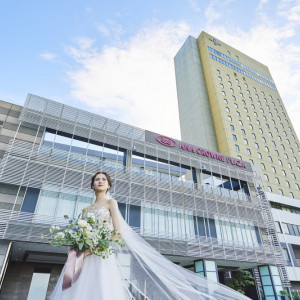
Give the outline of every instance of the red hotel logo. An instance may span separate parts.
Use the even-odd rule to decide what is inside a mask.
[[[165,146],[170,147],[176,147],[177,143],[172,139],[168,137],[164,136],[157,136],[156,139],[156,141]]]
[[[246,168],[245,162],[244,162],[240,160],[229,157],[225,157],[224,155],[207,150],[200,148],[194,148],[193,146],[186,144],[180,143],[179,145],[179,149],[186,151],[195,153],[199,155],[208,157],[233,165],[235,165],[242,168]],[[170,147],[176,147],[178,143],[174,140],[168,137],[164,136],[156,136],[156,141],[165,146]]]

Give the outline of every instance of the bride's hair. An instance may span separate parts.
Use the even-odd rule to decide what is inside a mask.
[[[91,189],[95,189],[93,187],[94,181],[97,175],[100,174],[101,174],[105,175],[109,185],[110,186],[109,189],[112,187],[112,180],[110,176],[107,172],[99,171],[95,173],[91,179]]]

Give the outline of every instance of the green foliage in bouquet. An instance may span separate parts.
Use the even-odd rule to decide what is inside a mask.
[[[54,225],[50,227],[50,236],[49,240],[51,245],[56,246],[68,246],[72,248],[80,250],[82,252],[89,250],[91,254],[106,258],[113,253],[113,245],[124,246],[124,240],[118,236],[118,232],[115,230],[111,230],[106,221],[100,222],[98,218],[91,212],[85,209],[84,209],[76,219],[70,219],[68,225],[63,228]],[[65,215],[65,219],[69,219],[69,217]],[[45,238],[45,236],[41,234],[41,238]]]

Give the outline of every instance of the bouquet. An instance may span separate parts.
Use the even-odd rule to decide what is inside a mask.
[[[72,249],[82,252],[89,250],[91,254],[106,258],[113,253],[113,244],[118,245],[123,248],[124,242],[122,238],[118,237],[116,230],[111,230],[106,221],[101,221],[91,212],[85,209],[83,209],[79,216],[76,218],[69,220],[69,224],[63,228],[52,225],[50,228],[50,236],[49,240],[51,245],[56,246],[68,246]],[[66,214],[65,219],[70,219]],[[45,236],[41,234],[41,238],[45,238]]]

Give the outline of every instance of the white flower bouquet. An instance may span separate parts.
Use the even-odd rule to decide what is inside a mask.
[[[121,247],[125,246],[122,238],[118,237],[116,230],[111,230],[105,221],[101,222],[97,219],[93,213],[85,209],[84,208],[78,218],[69,220],[69,224],[63,228],[54,225],[50,227],[50,238],[48,238],[52,246],[68,246],[72,249],[81,251],[82,252],[89,250],[91,254],[106,258],[113,253],[113,244],[119,245]],[[41,238],[45,238],[45,236],[41,234]],[[70,218],[65,215],[66,220]]]

